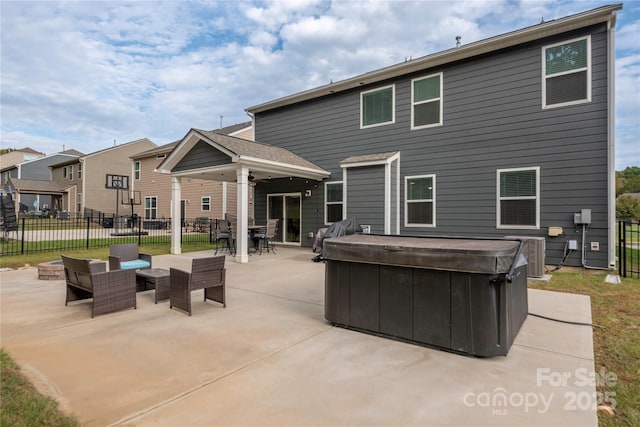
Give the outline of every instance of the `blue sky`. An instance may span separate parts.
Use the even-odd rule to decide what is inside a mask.
[[[30,147],[48,154],[72,148],[87,153],[145,137],[160,145],[182,138],[190,128],[212,129],[250,120],[243,110],[250,106],[404,61],[453,47],[458,33],[468,43],[556,18],[619,2],[534,0],[408,1],[337,1],[309,0],[257,2],[253,1],[91,2],[7,1],[0,1],[0,74],[0,141],[3,148]],[[625,2],[616,25],[616,170],[640,164],[640,0]]]

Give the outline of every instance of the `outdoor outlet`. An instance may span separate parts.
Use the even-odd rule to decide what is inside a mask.
[[[568,250],[577,250],[577,240],[569,240]]]
[[[589,243],[591,244],[591,250],[594,251],[599,251],[599,242],[593,242]]]
[[[314,233],[312,232],[308,232],[308,238],[312,238],[314,237]]]

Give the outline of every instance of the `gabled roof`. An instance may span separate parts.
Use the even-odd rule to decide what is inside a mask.
[[[354,165],[354,166],[358,166],[387,163],[395,159],[399,156],[399,151],[394,151],[396,152],[392,152],[369,154],[349,157],[341,161],[340,164],[343,167]]]
[[[20,179],[16,178],[9,178],[9,184],[13,186],[13,191],[24,192],[29,191],[43,193],[61,193],[75,184],[69,184],[61,183],[45,180]]]
[[[130,158],[137,159],[159,154],[163,154],[168,153],[174,149],[178,144],[181,141],[179,140],[169,143],[165,144],[152,149],[137,153]],[[212,131],[213,132],[229,135],[236,133],[245,129],[252,126],[252,122],[249,121],[220,128]]]
[[[12,151],[10,152],[20,152],[25,153],[40,154],[44,156],[45,154],[45,153],[37,151],[29,147],[25,147],[20,149],[15,149]],[[8,154],[7,152],[6,154]]]
[[[133,159],[137,159],[159,154],[163,154],[171,152],[180,141],[179,140],[173,142],[162,145],[155,148],[138,153],[137,153],[129,158]]]
[[[270,178],[293,176],[314,179],[322,179],[328,177],[330,173],[311,162],[283,148],[226,135],[216,132],[197,129],[191,129],[170,154],[158,167],[157,171],[163,173],[173,173],[174,175],[199,176],[206,179],[229,180],[235,179],[235,170],[242,165],[250,168],[254,176],[265,179]],[[193,170],[174,172],[173,170],[195,145],[201,140],[228,156],[230,160],[228,164],[201,168]]]
[[[116,145],[84,155],[83,158],[87,158],[112,150],[118,149],[123,147],[129,145],[144,141],[147,141],[153,145],[156,146],[154,142],[147,138],[142,138],[140,139],[121,144]]]
[[[417,72],[480,55],[489,53],[521,44],[605,22],[610,22],[611,26],[615,26],[616,16],[616,11],[622,9],[622,4],[601,7],[555,20],[545,21],[536,25],[457,47],[387,67],[333,83],[253,106],[246,109],[249,113],[254,114],[321,97]]]
[[[85,154],[77,150],[73,149],[67,149],[69,150],[65,150],[57,154],[66,154],[80,157],[85,155]]]

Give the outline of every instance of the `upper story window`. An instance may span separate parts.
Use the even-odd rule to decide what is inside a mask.
[[[325,182],[325,217],[324,224],[330,224],[343,220],[343,181],[338,181],[336,182]]]
[[[591,102],[591,59],[590,36],[544,47],[542,63],[544,80],[543,85],[543,108],[555,107],[587,102]]]
[[[410,227],[435,227],[435,175],[424,175],[422,176],[411,176],[405,177],[405,226]]]
[[[134,180],[140,180],[141,174],[141,165],[140,161],[135,161],[134,164]]]
[[[497,170],[498,199],[497,218],[497,228],[534,229],[539,228],[539,209],[540,205],[539,188],[539,167],[529,168],[505,169]]]
[[[415,79],[412,80],[412,129],[418,129],[433,126],[442,125],[442,73],[437,74]]]
[[[78,179],[82,179],[82,163],[79,163],[78,166]]]
[[[69,180],[73,180],[73,165],[72,165],[68,167],[68,178]]]
[[[67,167],[63,167],[62,170],[62,175],[65,180],[68,176],[68,171]]]
[[[393,85],[375,89],[369,91],[361,92],[361,128],[390,124],[395,122],[395,86]]]
[[[201,211],[211,211],[211,198],[208,196],[203,196],[205,197],[201,197]]]

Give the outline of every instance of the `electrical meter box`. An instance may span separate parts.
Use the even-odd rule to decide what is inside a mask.
[[[591,209],[583,209],[578,213],[574,213],[574,224],[576,225],[591,224]]]

